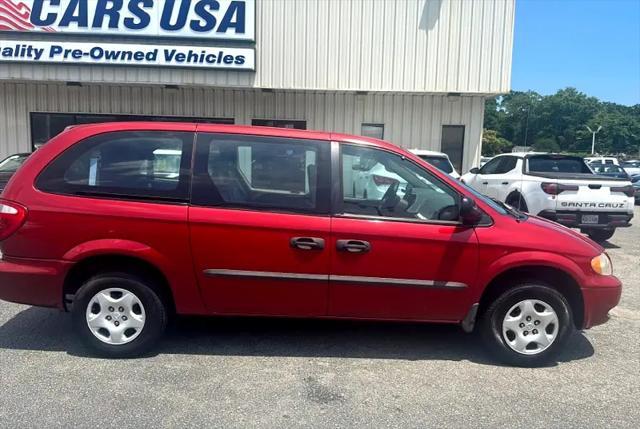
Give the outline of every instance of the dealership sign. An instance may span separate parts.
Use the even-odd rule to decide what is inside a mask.
[[[171,37],[255,41],[255,0],[0,0],[0,31],[60,33],[160,37]]]
[[[22,41],[0,40],[0,62],[59,63],[116,65],[155,66],[218,68],[237,70],[255,70],[254,48],[241,48],[163,45],[127,45],[112,43],[107,43]]]

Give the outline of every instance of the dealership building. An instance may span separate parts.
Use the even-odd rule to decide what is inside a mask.
[[[458,169],[467,170],[479,161],[485,98],[510,91],[510,84],[515,0],[6,0],[0,0],[0,156],[33,150],[69,125],[102,121],[139,120],[168,120],[275,126],[333,131],[384,138],[403,147],[447,152]]]

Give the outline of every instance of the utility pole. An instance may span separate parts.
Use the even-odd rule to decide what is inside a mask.
[[[595,147],[596,135],[602,128],[602,126],[600,126],[594,131],[588,126],[585,127],[592,133],[592,147],[591,154],[594,155],[595,151]]]

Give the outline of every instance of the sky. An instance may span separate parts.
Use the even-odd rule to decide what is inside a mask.
[[[626,105],[640,104],[640,0],[516,0],[516,11],[512,79],[512,90],[532,90],[545,95],[554,93],[559,89],[570,86],[599,99]]]

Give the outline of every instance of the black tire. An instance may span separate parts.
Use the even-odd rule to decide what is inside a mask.
[[[526,203],[523,197],[519,194],[512,194],[507,198],[506,203],[507,204],[523,212],[528,212],[528,208]]]
[[[72,309],[72,319],[74,330],[88,348],[98,356],[112,358],[128,358],[142,355],[151,349],[157,342],[163,334],[167,324],[167,308],[159,296],[149,285],[149,281],[126,273],[114,272],[100,274],[91,278],[82,285],[76,294]],[[88,326],[87,317],[87,307],[95,295],[99,292],[111,288],[119,288],[133,293],[140,301],[144,309],[145,316],[144,325],[137,336],[129,342],[117,345],[105,343],[96,337]]]
[[[586,231],[587,235],[593,240],[599,243],[606,241],[614,235],[615,229],[593,229]]]
[[[574,328],[572,314],[569,304],[563,295],[553,288],[535,281],[536,282],[524,282],[504,292],[491,303],[484,310],[480,316],[480,329],[484,342],[490,351],[494,355],[501,361],[511,365],[525,367],[537,367],[551,362],[565,345]],[[551,306],[555,312],[558,320],[558,324],[556,337],[550,345],[536,354],[523,354],[511,348],[505,339],[502,332],[502,323],[509,310],[523,300],[539,300]]]

